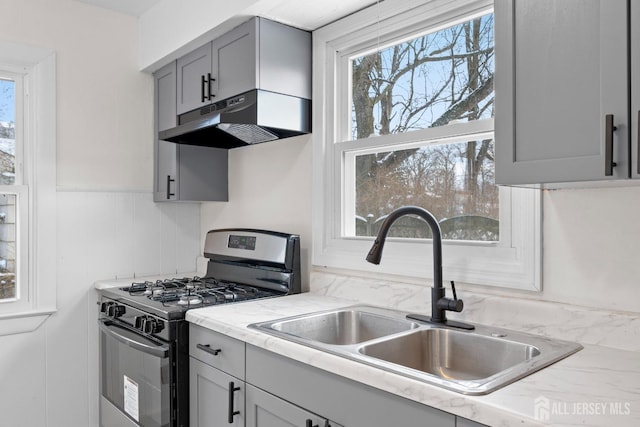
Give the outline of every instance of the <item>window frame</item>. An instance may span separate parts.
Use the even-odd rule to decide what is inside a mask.
[[[16,140],[19,132],[22,141],[16,150],[16,185],[0,187],[0,191],[15,192],[19,198],[17,209],[18,231],[18,268],[21,298],[17,301],[3,302],[0,312],[0,336],[36,330],[56,309],[57,217],[56,187],[56,53],[49,49],[30,46],[0,40],[0,69],[23,75],[24,103],[16,109],[16,123],[21,113],[22,126],[16,125]]]
[[[373,267],[364,260],[374,238],[344,236],[348,197],[344,190],[352,171],[344,163],[360,150],[387,150],[418,142],[435,143],[445,138],[472,138],[477,133],[493,132],[494,119],[454,124],[400,134],[378,136],[356,141],[350,141],[350,105],[348,57],[394,40],[411,38],[415,35],[444,28],[492,9],[493,0],[469,0],[457,1],[433,0],[429,2],[387,0],[314,31],[313,183],[312,205],[314,214],[312,222],[313,234],[312,262],[314,266],[408,277],[432,278],[431,240],[389,238],[381,265]],[[500,242],[443,241],[443,273],[446,280],[532,291],[541,291],[541,197],[537,190],[500,187]]]

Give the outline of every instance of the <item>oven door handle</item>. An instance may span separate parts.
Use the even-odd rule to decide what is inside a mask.
[[[108,335],[122,343],[132,348],[143,352],[147,354],[161,358],[165,358],[169,357],[170,351],[170,346],[165,344],[160,344],[152,346],[142,342],[128,337],[121,334],[116,331],[117,328],[128,330],[130,329],[124,326],[114,324],[111,320],[105,319],[99,319],[98,321],[100,329]],[[136,337],[140,333],[131,328],[131,331]],[[150,341],[147,337],[146,341]]]

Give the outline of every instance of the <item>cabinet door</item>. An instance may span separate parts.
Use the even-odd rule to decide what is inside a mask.
[[[640,4],[636,1],[630,2],[631,26],[631,80],[631,95],[632,99],[631,104],[631,124],[632,170],[632,177],[636,178],[640,178]]]
[[[154,120],[154,201],[171,200],[176,200],[176,161],[177,161],[175,144],[157,139],[159,131],[175,127],[177,123],[176,102],[176,62],[172,62],[154,73],[154,93],[155,97]]]
[[[254,18],[230,31],[213,42],[213,62],[217,69],[217,82],[218,86],[216,99],[224,100],[229,97],[237,95],[257,87],[257,31],[258,19]]]
[[[628,67],[627,0],[495,0],[496,86],[496,184],[525,184],[627,178],[629,173]],[[612,115],[614,125],[612,159],[617,165],[610,176],[605,176],[606,158],[606,115]]]
[[[201,362],[194,358],[190,358],[190,427],[219,427],[232,425],[244,427],[244,392],[245,383],[234,377]],[[239,389],[230,392],[231,387]],[[231,415],[232,423],[228,422]]]
[[[211,42],[184,56],[177,60],[177,111],[178,115],[195,109],[201,107],[210,103],[209,90],[209,74],[213,80],[216,75],[212,75]]]
[[[161,69],[154,73],[155,87],[154,86],[155,100],[155,109],[156,131],[161,131],[175,127],[177,123],[176,102],[177,97],[176,93],[177,89],[176,78],[176,62],[174,61]]]
[[[337,425],[329,422],[325,419],[274,396],[248,384],[246,386],[246,427],[306,427],[311,421],[311,426],[318,427],[336,427]]]
[[[155,178],[154,201],[165,201],[178,200],[177,171],[177,144],[170,142],[156,139],[155,146],[155,168],[154,172]]]

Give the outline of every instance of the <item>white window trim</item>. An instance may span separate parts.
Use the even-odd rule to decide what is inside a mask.
[[[381,36],[424,26],[438,27],[462,14],[471,15],[492,6],[492,0],[435,0],[427,3],[417,0],[387,0],[315,31],[313,35],[314,65],[313,97],[314,107],[312,206],[314,214],[312,222],[313,232],[312,262],[314,266],[357,271],[382,273],[407,277],[433,278],[431,241],[422,239],[389,239],[381,264],[376,267],[364,261],[374,239],[361,237],[343,237],[344,227],[342,223],[344,193],[343,185],[345,174],[343,159],[354,148],[354,142],[334,142],[343,140],[344,129],[340,129],[339,117],[347,107],[339,101],[345,98],[340,94],[347,86],[338,73],[341,57],[356,46],[368,46],[375,38],[379,44],[385,43]],[[445,281],[453,280],[461,282],[531,291],[541,291],[541,192],[529,189],[500,187],[501,242],[497,243],[444,241],[443,246],[443,277]],[[470,126],[466,123],[448,125],[446,129],[429,129],[412,133],[417,139],[428,140],[437,139],[445,130],[450,134],[462,136],[472,131],[480,131],[486,126],[493,130],[493,121],[484,120]],[[395,134],[376,137],[376,147],[392,147],[398,143]]]
[[[56,162],[56,66],[55,53],[49,49],[40,48],[8,42],[0,41],[0,64],[10,64],[21,69],[26,76],[25,87],[27,94],[27,100],[24,108],[29,110],[26,116],[34,119],[25,122],[24,131],[25,154],[15,167],[24,169],[22,184],[28,186],[27,194],[29,207],[28,252],[28,285],[26,290],[28,294],[25,306],[16,306],[16,311],[0,314],[0,335],[6,335],[27,332],[37,329],[56,309],[57,279],[57,241]]]

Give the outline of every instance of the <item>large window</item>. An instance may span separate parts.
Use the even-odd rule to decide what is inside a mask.
[[[358,53],[350,58],[351,138],[364,146],[380,135],[399,134],[446,125],[456,122],[464,123],[493,118],[493,86],[493,13],[488,13],[398,42],[370,53]],[[470,132],[466,137],[405,144],[396,149],[355,150],[345,161],[355,175],[355,182],[345,189],[349,202],[355,204],[355,236],[375,234],[382,219],[392,210],[405,205],[425,206],[444,223],[444,239],[497,240],[499,236],[499,194],[494,182],[493,136],[491,132],[477,133]],[[392,229],[391,234],[401,237],[430,237],[429,232],[422,221],[407,218]],[[348,228],[347,235],[354,235]]]
[[[26,234],[28,218],[27,211],[27,188],[23,184],[22,173],[16,174],[16,166],[21,159],[23,151],[24,119],[23,107],[25,94],[23,88],[24,75],[0,69],[0,303],[14,303],[11,309],[16,305],[26,307],[25,303],[28,299],[27,272],[26,268],[21,268],[26,261]],[[0,312],[4,312],[7,308],[1,307]]]
[[[12,334],[34,330],[55,310],[56,298],[56,104],[55,54],[51,50],[7,42],[0,40],[0,335]]]
[[[446,3],[435,0],[429,2],[388,0],[314,32],[314,106],[315,169],[314,212],[322,213],[314,219],[314,265],[372,271],[363,259],[385,216],[400,206],[415,205],[430,210],[439,221],[444,239],[444,274],[447,279],[532,290],[540,289],[539,264],[539,196],[535,191],[500,188],[494,183],[494,43],[492,2],[468,0]],[[420,218],[406,217],[395,222],[389,235],[397,238],[389,247],[381,265],[374,270],[387,273],[430,277],[430,249],[418,250],[418,244],[430,245],[431,233]]]

